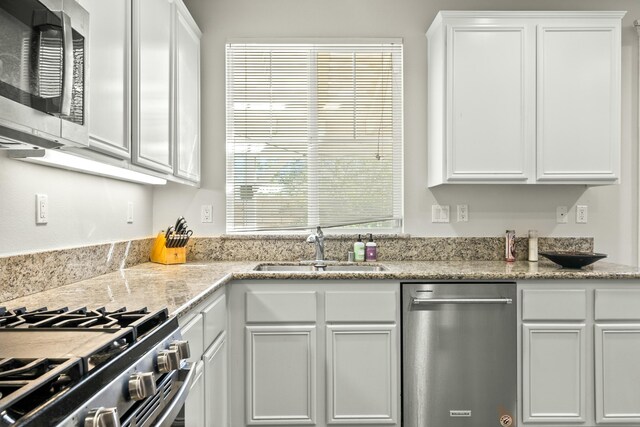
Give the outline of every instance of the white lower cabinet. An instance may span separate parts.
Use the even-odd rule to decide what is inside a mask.
[[[327,403],[328,424],[397,424],[397,412],[398,378],[395,374],[398,366],[397,353],[395,347],[397,340],[397,325],[348,325],[328,325],[326,331]]]
[[[228,427],[227,371],[228,367],[227,347],[226,332],[223,332],[219,337],[204,354],[205,382],[206,386],[205,391],[205,413],[206,425],[209,427]]]
[[[595,383],[596,401],[596,422],[601,423],[610,423],[640,425],[640,323],[633,323],[629,324],[595,324],[595,367],[596,379]]]
[[[199,363],[196,367],[196,377],[189,391],[188,397],[184,406],[184,427],[201,427],[205,425],[205,379],[203,365]]]
[[[195,315],[185,318],[184,323],[181,327],[182,339],[189,341],[190,354],[189,363],[193,364],[193,368],[196,369],[196,377],[190,389],[184,406],[184,410],[182,414],[184,425],[188,427],[195,427],[204,425],[204,409],[205,405],[204,398],[204,371],[202,363],[198,363],[201,359],[204,350],[203,343],[203,315],[197,312]]]
[[[523,422],[586,422],[586,345],[584,324],[524,324],[522,328],[522,341]]]
[[[336,424],[378,425],[399,425],[400,338],[398,329],[400,323],[399,284],[391,282],[336,282],[323,280],[287,283],[271,281],[234,282],[229,291],[230,322],[229,353],[231,360],[244,362],[230,365],[230,425],[309,425],[324,426]]]
[[[542,424],[553,427],[578,425],[600,427],[621,425],[640,426],[640,331],[640,281],[635,280],[555,281],[519,282],[518,287],[522,296],[519,307],[520,321],[520,378],[521,424]]]
[[[315,424],[316,404],[316,336],[315,325],[260,325],[256,326],[246,326],[246,413],[247,424]]]
[[[180,319],[182,337],[189,341],[191,356],[189,360],[196,368],[196,377],[188,395],[182,414],[184,425],[188,427],[228,427],[228,393],[227,386],[228,382],[227,327],[227,313],[225,289],[221,289]]]

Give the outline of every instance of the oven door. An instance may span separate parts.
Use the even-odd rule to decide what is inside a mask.
[[[188,396],[190,392],[203,376],[204,362],[201,360],[192,364],[179,389],[173,396],[170,401],[150,425],[157,427],[172,427],[185,426],[184,417],[186,402]]]
[[[87,145],[88,133],[85,114],[86,82],[86,35],[88,31],[88,13],[73,1],[63,5],[63,0],[0,0],[0,125],[54,140],[61,137],[83,145]]]

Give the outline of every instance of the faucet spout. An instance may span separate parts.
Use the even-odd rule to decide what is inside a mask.
[[[316,227],[316,232],[308,236],[306,241],[309,243],[315,243],[316,259],[314,260],[324,262],[324,235],[320,226]]]

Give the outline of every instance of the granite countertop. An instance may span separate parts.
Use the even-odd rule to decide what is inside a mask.
[[[388,270],[380,272],[258,272],[253,270],[258,264],[287,264],[246,261],[197,262],[169,266],[147,263],[1,303],[9,308],[24,307],[32,308],[50,305],[84,306],[93,307],[104,306],[108,309],[115,309],[123,306],[134,307],[146,306],[151,310],[167,307],[170,313],[181,316],[231,280],[266,279],[307,279],[344,280],[353,279],[402,280],[506,280],[591,279],[640,279],[640,269],[633,267],[603,262],[599,262],[580,270],[562,269],[547,260],[536,263],[521,261],[510,263],[499,261],[385,261],[381,262]]]

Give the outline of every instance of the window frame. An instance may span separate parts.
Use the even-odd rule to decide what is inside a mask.
[[[396,190],[400,192],[392,197],[400,197],[397,208],[393,208],[393,217],[388,219],[387,222],[395,221],[395,226],[380,228],[367,228],[366,224],[372,223],[372,221],[349,225],[322,224],[319,219],[320,203],[319,197],[309,197],[317,191],[317,179],[311,179],[308,174],[307,217],[307,225],[277,228],[267,227],[255,227],[249,230],[231,230],[229,216],[234,210],[234,203],[229,201],[234,195],[233,173],[228,170],[233,165],[234,153],[229,149],[230,141],[228,126],[225,133],[226,159],[226,218],[225,225],[226,233],[232,235],[260,234],[264,235],[303,234],[319,225],[329,234],[397,234],[403,233],[404,227],[404,68],[403,52],[404,47],[402,38],[330,38],[314,39],[298,38],[294,39],[247,38],[227,39],[225,46],[225,66],[226,76],[225,87],[226,127],[230,121],[229,100],[229,91],[230,67],[227,60],[229,45],[239,44],[252,45],[312,45],[314,50],[325,45],[338,45],[353,46],[352,52],[368,52],[365,48],[358,49],[358,45],[393,44],[400,44],[400,53],[392,56],[394,67],[399,67],[400,73],[392,72],[392,104],[396,98],[399,108],[392,108],[393,118],[393,140],[398,141],[399,147],[393,147],[393,156],[392,173],[394,177],[392,191]],[[307,150],[309,157],[317,154],[317,145],[319,140],[318,113],[317,97],[318,93],[317,56],[312,55],[310,73],[308,104],[309,132]],[[311,162],[312,168],[315,162]]]

